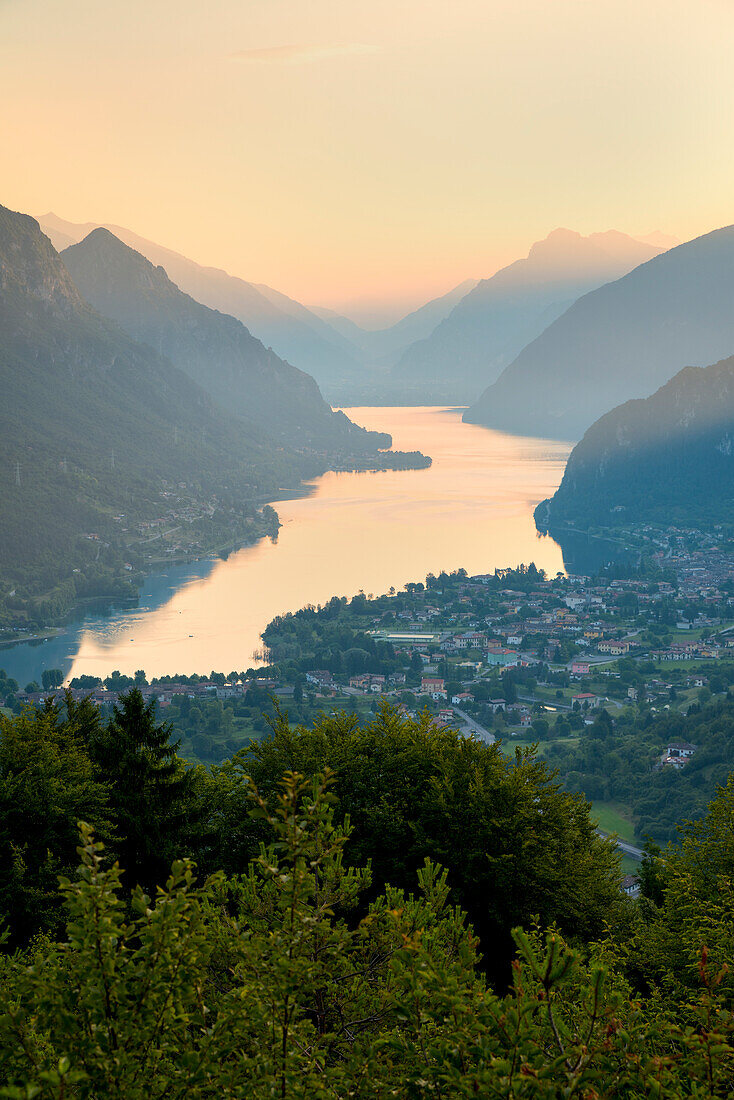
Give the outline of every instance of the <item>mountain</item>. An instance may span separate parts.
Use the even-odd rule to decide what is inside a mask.
[[[626,273],[660,252],[660,246],[644,243],[614,230],[585,237],[568,229],[558,229],[533,245],[527,257],[507,266],[474,287],[428,337],[407,348],[393,372],[393,382],[407,391],[428,393],[450,401],[474,401],[528,343],[536,337],[583,294]]]
[[[314,310],[354,345],[360,348],[372,362],[381,362],[386,366],[395,362],[402,352],[415,341],[425,338],[477,284],[476,279],[467,279],[447,293],[429,301],[387,328],[375,330],[364,329],[347,319],[329,310]]]
[[[84,301],[61,259],[34,219],[0,206],[0,470],[0,619],[35,595],[56,591],[37,614],[42,620],[70,606],[76,594],[96,595],[105,579],[116,578],[125,561],[147,562],[150,556],[135,532],[140,524],[169,522],[197,545],[211,548],[214,533],[230,542],[257,521],[257,501],[277,495],[278,486],[292,485],[323,470],[323,464],[275,444],[269,434],[226,415],[204,390],[152,348],[137,343]]]
[[[63,252],[62,258],[84,298],[102,315],[115,321],[132,337],[156,349],[207,391],[222,408],[295,447],[307,447],[316,451],[367,452],[390,445],[389,437],[357,428],[342,412],[336,412],[324,401],[314,380],[264,347],[239,320],[204,306],[177,288],[161,266],[157,267],[106,229],[99,228]]]
[[[665,252],[618,279],[582,297],[523,351],[463,417],[466,421],[515,432],[577,440],[600,415],[627,399],[648,396],[685,365],[705,366],[734,352],[734,226],[709,233]]]
[[[313,312],[334,330],[355,347],[360,347],[362,343],[368,336],[367,330],[363,329],[359,324],[331,309],[320,307],[313,307]]]
[[[578,529],[653,521],[685,525],[734,522],[734,356],[706,368],[686,367],[649,398],[632,400],[607,413],[592,426],[570,454],[562,482],[552,499],[542,503],[536,511],[536,523],[545,530],[571,523]]]
[[[319,385],[329,385],[349,379],[361,377],[362,369],[359,355],[344,337],[319,317],[292,299],[262,284],[253,284],[219,269],[200,265],[178,253],[146,239],[120,226],[105,223],[104,228],[157,266],[162,266],[175,285],[202,304],[238,319],[267,347],[272,347],[277,354],[315,377]],[[38,218],[42,228],[62,242],[62,247],[82,241],[100,223],[71,223],[50,213]]]

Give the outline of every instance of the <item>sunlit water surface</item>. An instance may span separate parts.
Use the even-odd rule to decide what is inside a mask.
[[[570,444],[519,437],[461,423],[461,410],[426,407],[371,407],[346,410],[357,423],[391,433],[397,450],[420,450],[434,458],[430,470],[325,475],[315,481],[310,496],[276,503],[282,526],[276,543],[266,540],[231,555],[228,560],[174,567],[149,579],[137,608],[89,617],[40,647],[18,646],[0,653],[0,665],[24,682],[49,667],[60,667],[71,676],[87,673],[104,677],[116,668],[127,674],[143,668],[149,677],[161,674],[240,670],[257,663],[252,656],[261,646],[260,632],[276,614],[327,601],[332,595],[378,594],[436,572],[464,567],[471,574],[532,561],[552,575],[564,568],[560,548],[551,538],[537,535],[532,515],[535,505],[554,491],[561,479]]]

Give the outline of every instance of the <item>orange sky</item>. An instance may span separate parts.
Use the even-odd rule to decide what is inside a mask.
[[[527,251],[529,244],[559,224],[587,232],[613,227],[640,234],[659,229],[684,239],[734,220],[734,82],[731,78],[734,6],[727,0],[319,0],[0,0],[0,203],[40,215],[50,210],[70,220],[116,222],[195,258],[282,290],[305,302],[358,312],[388,301],[407,308],[471,276],[485,275]]]

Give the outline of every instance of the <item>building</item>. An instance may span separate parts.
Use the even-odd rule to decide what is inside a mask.
[[[428,676],[424,676],[421,680],[421,692],[432,694],[435,692],[441,692],[445,694],[445,682],[443,678]]]
[[[349,685],[351,687],[364,692],[383,692],[385,685],[385,676],[380,674],[363,673],[350,678]]]
[[[505,668],[512,667],[517,667],[521,662],[519,655],[514,651],[504,648],[490,647],[487,652],[487,664],[493,666]]]
[[[314,670],[306,672],[305,677],[308,683],[318,686],[331,686],[333,681],[331,672],[327,670]]]
[[[597,707],[601,701],[600,697],[593,693],[583,692],[585,693],[579,693],[572,696],[572,704],[574,705],[578,704],[580,709],[591,709]]]
[[[661,762],[665,765],[670,765],[679,768],[683,767],[696,751],[696,746],[686,742],[672,742],[667,746]]]
[[[598,649],[600,653],[607,653],[613,656],[624,656],[628,654],[630,649],[630,643],[622,640],[604,640],[599,642]]]
[[[572,664],[572,670],[571,668],[572,675],[577,676],[588,675],[590,671],[590,666],[589,662],[575,660]]]

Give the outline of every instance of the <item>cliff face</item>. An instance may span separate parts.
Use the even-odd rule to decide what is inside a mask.
[[[650,260],[627,275],[582,297],[520,353],[466,414],[464,420],[504,430],[558,438],[580,439],[586,429],[608,410],[629,399],[647,397],[686,365],[705,366],[733,353],[734,347],[734,226],[699,237]]]
[[[642,521],[707,524],[734,520],[734,357],[705,368],[686,367],[648,399],[629,401],[597,420],[570,454],[561,485],[552,499],[541,504],[536,512],[536,522],[543,529],[570,522],[581,529],[592,524],[610,526]]]

